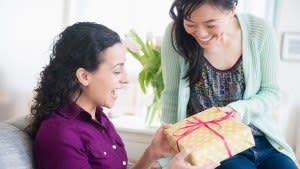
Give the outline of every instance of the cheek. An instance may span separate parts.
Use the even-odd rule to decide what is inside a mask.
[[[94,84],[90,86],[89,91],[90,95],[95,99],[99,99],[104,96],[106,91],[104,86],[100,84]]]
[[[209,31],[207,32],[212,35],[217,35],[221,33],[222,33],[222,28],[218,27],[215,28],[207,30]]]
[[[214,28],[213,31],[220,33],[225,31],[223,30],[226,30],[226,25],[224,24],[220,24]]]
[[[90,86],[90,90],[89,88],[91,94],[97,97],[101,97],[103,95],[107,94],[110,90],[110,84],[109,80],[96,80],[98,81],[94,81]]]
[[[195,28],[191,28],[191,27],[184,26],[184,31],[185,29],[186,33],[191,34],[194,32],[195,32]]]

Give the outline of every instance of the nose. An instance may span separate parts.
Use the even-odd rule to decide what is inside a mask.
[[[121,81],[121,83],[126,84],[128,84],[129,80],[128,82],[128,75],[126,71],[123,73],[123,75]]]
[[[206,29],[200,28],[198,27],[195,33],[198,38],[205,38],[209,35],[208,31],[204,30]]]

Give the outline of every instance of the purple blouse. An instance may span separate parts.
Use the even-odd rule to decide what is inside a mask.
[[[103,112],[101,107],[97,107],[96,112],[96,120],[93,120],[90,114],[73,102],[72,101],[69,105],[54,113],[48,118],[42,122],[35,139],[34,150],[36,169],[126,169],[128,161],[124,145],[120,137],[117,133],[113,125],[108,118]]]

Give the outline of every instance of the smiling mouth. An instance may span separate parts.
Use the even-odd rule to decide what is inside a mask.
[[[112,97],[115,101],[118,97],[118,93],[120,93],[116,90],[118,89],[116,89],[111,92],[112,96]]]
[[[116,100],[122,91],[122,89],[125,89],[122,87],[118,88],[115,88],[115,89],[111,91],[111,95],[114,100]]]
[[[198,40],[202,43],[206,43],[213,39],[215,36],[210,36],[210,37],[203,39],[198,38]]]

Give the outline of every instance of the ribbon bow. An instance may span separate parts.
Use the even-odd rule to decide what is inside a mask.
[[[199,118],[195,116],[192,116],[192,120],[193,119],[196,121],[186,120],[186,126],[180,128],[173,132],[173,136],[179,136],[179,137],[176,141],[176,143],[178,151],[180,151],[179,142],[179,141],[187,136],[199,128],[204,126],[216,135],[221,138],[228,153],[229,157],[233,156],[232,155],[232,153],[229,147],[229,145],[228,143],[222,134],[219,133],[215,130],[208,126],[211,124],[219,125],[219,122],[226,120],[232,117],[233,117],[233,112],[227,112],[226,115],[219,118],[207,121],[203,121]],[[181,134],[176,134],[181,130],[185,130],[186,131]]]

